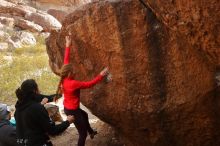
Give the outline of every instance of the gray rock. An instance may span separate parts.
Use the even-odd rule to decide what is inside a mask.
[[[49,37],[50,33],[46,32],[42,32],[44,33],[40,33],[40,36],[46,39],[47,38]]]
[[[41,25],[36,24],[33,22],[23,19],[16,19],[15,21],[15,25],[20,28],[26,30],[28,30],[32,32],[39,32],[43,31],[43,27],[39,26]]]
[[[2,24],[12,28],[14,27],[14,23],[16,23],[13,21],[16,21],[12,18],[11,18],[0,16],[0,23],[2,23]]]
[[[20,36],[22,44],[27,45],[36,45],[36,40],[32,33],[26,32],[20,32],[19,36]]]
[[[21,31],[22,32],[18,32],[16,33],[12,36],[7,39],[9,40],[7,40],[10,46],[10,48],[20,48],[24,46],[35,45],[36,45],[36,40],[32,33]]]

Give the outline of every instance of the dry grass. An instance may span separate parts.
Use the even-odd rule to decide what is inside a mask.
[[[14,91],[19,87],[23,80],[30,78],[32,78],[36,80],[42,93],[49,94],[55,93],[56,88],[58,80],[58,77],[53,74],[48,64],[48,57],[46,53],[46,50],[44,41],[42,37],[37,37],[37,42],[38,42],[36,46],[32,46],[21,48],[19,48],[11,52],[11,51],[0,52],[0,73],[1,71],[0,78],[1,82],[0,91],[0,102],[8,103],[9,104],[13,104],[16,100]]]

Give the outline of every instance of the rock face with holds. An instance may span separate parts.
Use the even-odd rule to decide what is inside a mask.
[[[123,0],[119,1],[101,1],[88,4],[76,10],[67,16],[63,22],[63,26],[61,30],[52,32],[47,41],[47,51],[50,59],[49,62],[53,71],[57,74],[63,63],[65,41],[65,37],[70,31],[72,34],[72,39],[75,39],[78,45],[78,53],[74,51],[71,52],[71,61],[77,74],[75,78],[78,80],[89,80],[99,73],[104,66],[108,66],[113,77],[113,81],[107,84],[104,81],[100,84],[91,89],[83,91],[81,95],[81,100],[95,115],[115,128],[128,146],[144,146],[148,145],[155,146],[205,146],[220,145],[220,121],[218,117],[220,116],[220,99],[216,97],[214,78],[215,64],[211,63],[204,52],[201,52],[199,47],[191,42],[188,38],[178,31],[172,28],[158,16],[161,12],[146,5],[146,7],[138,1],[128,0]]]
[[[175,0],[167,1],[143,0],[153,11],[157,15],[158,19],[162,21],[171,29],[178,32],[185,39],[193,46],[203,52],[208,59],[219,66],[220,66],[220,35],[219,37],[220,29],[220,4],[219,0],[205,0],[207,1],[199,0],[190,1],[186,0],[182,0],[174,1]]]

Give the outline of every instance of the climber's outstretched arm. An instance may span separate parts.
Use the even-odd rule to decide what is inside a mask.
[[[65,51],[64,60],[64,64],[69,64],[70,56],[70,52],[71,40],[70,36],[66,36],[65,38],[66,40]]]
[[[80,58],[78,50],[78,47],[74,39],[71,39],[71,33],[69,33],[69,35],[65,37],[66,43],[65,48],[64,63],[65,64],[69,64],[70,62],[70,51],[73,51],[75,58],[76,63],[80,65],[80,68],[84,76],[88,75],[87,74],[85,68],[83,67],[82,60]]]
[[[65,48],[64,63],[65,64],[69,64],[70,58],[70,48],[72,47],[73,48],[73,52],[75,55],[77,63],[80,64],[80,60],[78,52],[77,47],[75,40],[72,40],[71,38],[71,34],[65,37],[66,43]]]
[[[96,76],[93,80],[87,81],[82,82],[84,81],[78,81],[74,80],[73,82],[73,86],[77,87],[75,88],[84,89],[89,88],[93,86],[99,82],[106,76],[107,76],[109,72],[108,68],[104,68],[100,73],[98,76]]]

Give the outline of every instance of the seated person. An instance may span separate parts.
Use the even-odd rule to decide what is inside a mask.
[[[16,137],[16,131],[15,127],[14,127],[10,124],[11,114],[11,113],[8,106],[5,104],[0,104],[0,146],[17,146]]]
[[[52,121],[57,122],[55,121],[62,122],[62,118],[59,112],[59,107],[54,105],[52,106],[54,107],[51,107],[52,105],[50,106],[49,105],[47,106],[45,106],[46,110],[48,111],[49,115],[52,120]],[[59,94],[59,95],[56,94],[48,95],[39,94],[37,95],[35,100],[43,105],[44,105],[49,102],[53,102],[55,97],[61,98],[59,97],[63,96]],[[15,127],[16,127],[16,121],[14,117],[10,117],[12,118],[9,120],[11,125]],[[51,114],[51,111],[54,111],[55,108],[56,113],[53,112],[53,114]],[[48,107],[48,106],[49,106],[49,109]]]

